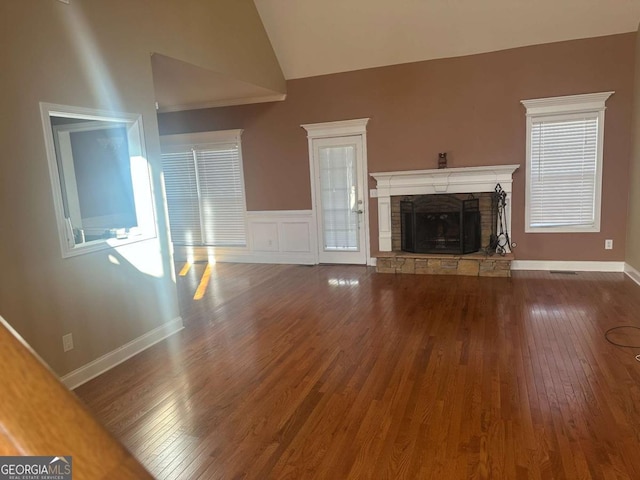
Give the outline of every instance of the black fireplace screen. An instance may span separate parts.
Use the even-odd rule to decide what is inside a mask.
[[[479,203],[477,198],[462,200],[454,195],[429,195],[410,200],[404,200],[400,202],[401,219],[401,247],[403,251],[418,253],[439,253],[464,254],[478,251],[481,247],[481,229]]]

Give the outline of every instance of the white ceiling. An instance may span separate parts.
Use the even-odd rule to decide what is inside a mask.
[[[286,78],[291,79],[395,64],[493,51],[522,46],[635,31],[640,21],[640,0],[254,0]]]

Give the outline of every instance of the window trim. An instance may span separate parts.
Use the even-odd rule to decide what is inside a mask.
[[[164,135],[160,136],[161,153],[179,153],[188,150],[202,150],[212,146],[236,143],[238,147],[239,165],[241,174],[240,179],[243,196],[243,219],[245,230],[245,245],[241,246],[218,246],[205,244],[189,246],[191,248],[201,247],[217,249],[229,249],[235,251],[244,251],[249,249],[249,230],[246,201],[246,189],[241,137],[244,129],[225,130],[191,133]],[[202,209],[202,205],[199,192],[198,199],[200,209]],[[167,225],[169,225],[168,210],[167,205]],[[163,193],[166,203],[166,190]],[[164,172],[163,174],[163,186],[164,184]],[[175,246],[184,246],[179,244]]]
[[[55,215],[62,258],[69,258],[109,249],[113,250],[126,245],[154,239],[158,237],[155,189],[152,173],[152,168],[149,162],[146,149],[146,140],[142,114],[129,113],[75,106],[40,102],[39,105],[52,193]],[[139,158],[144,161],[144,167],[140,169],[140,182],[134,185],[134,203],[138,219],[137,234],[121,239],[116,237],[77,243],[73,241],[73,227],[66,217],[62,191],[61,172],[58,163],[54,134],[64,129],[52,127],[51,117],[58,117],[109,123],[120,123],[127,124],[128,139],[130,151],[130,158]]]
[[[600,232],[601,224],[602,182],[604,137],[605,105],[606,101],[615,91],[525,100],[520,101],[526,107],[526,154],[525,233],[565,233]],[[592,225],[578,226],[532,227],[530,223],[531,185],[530,177],[531,171],[531,155],[532,147],[531,143],[532,127],[534,120],[548,120],[555,117],[561,119],[573,114],[583,114],[590,113],[597,115],[598,123],[596,169],[594,207],[594,221]]]

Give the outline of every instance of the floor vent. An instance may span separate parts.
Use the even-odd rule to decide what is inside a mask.
[[[553,274],[560,274],[571,275],[575,275],[578,274],[574,271],[555,270],[551,270],[550,273]]]

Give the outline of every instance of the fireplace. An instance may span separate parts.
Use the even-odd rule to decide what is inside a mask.
[[[382,172],[369,174],[376,180],[376,189],[372,192],[372,196],[377,197],[378,209],[378,236],[380,252],[392,252],[400,249],[400,240],[399,229],[392,229],[392,205],[394,197],[405,196],[439,194],[467,194],[471,192],[493,192],[498,182],[507,194],[507,202],[505,210],[507,225],[511,225],[511,217],[510,196],[512,185],[512,174],[520,165],[495,165],[493,166],[470,167],[422,170]],[[483,215],[482,222],[490,221],[490,217]],[[397,236],[398,242],[397,247],[391,243]],[[483,238],[480,244],[488,244],[488,239]]]
[[[519,165],[495,165],[488,166],[405,171],[379,172],[370,174],[376,181],[376,188],[371,191],[371,197],[377,198],[378,208],[378,230],[379,252],[375,255],[377,272],[384,273],[509,277],[512,255],[507,241],[502,255],[490,255],[490,249],[482,248],[494,244],[491,237],[493,233],[506,240],[495,218],[493,201],[496,185],[500,184],[506,194],[504,206],[504,225],[508,228],[511,224],[510,196],[513,182],[512,175]],[[401,232],[402,222],[409,223],[412,215],[429,214],[451,215],[453,227],[448,225],[446,235],[442,224],[435,223],[435,238],[425,237],[426,248],[435,246],[436,253],[425,254],[402,250],[422,248],[414,236],[418,231],[413,223],[414,232],[403,240]],[[419,200],[412,210],[405,205],[403,218],[401,203],[418,199],[425,196],[433,196],[436,200],[450,202],[448,206],[429,206],[420,214],[423,205],[419,202],[430,202],[434,200]],[[476,216],[479,209],[480,239],[480,252],[462,254],[478,250],[474,246],[476,227],[470,219],[470,227],[460,227],[460,218]],[[454,241],[456,237],[460,250],[452,253],[445,252]],[[463,206],[462,201],[478,199],[479,208],[475,208],[474,201]],[[451,195],[459,200],[445,200]]]
[[[462,199],[455,195],[424,195],[410,199],[400,201],[401,235],[401,247],[403,251],[415,253],[435,253],[464,254],[476,252],[481,249],[481,231],[479,199],[474,197]]]

